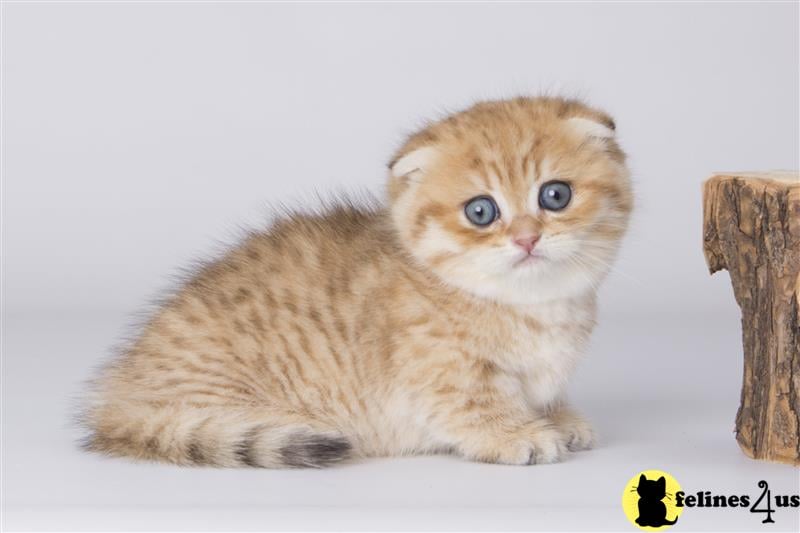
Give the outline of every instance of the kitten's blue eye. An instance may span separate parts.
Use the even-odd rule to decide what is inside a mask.
[[[554,211],[558,211],[564,209],[569,203],[571,199],[572,193],[570,185],[561,181],[550,181],[541,186],[539,194],[539,204],[542,209]]]
[[[480,196],[469,200],[465,206],[465,214],[469,221],[478,226],[487,226],[496,220],[499,216],[499,210],[494,200],[488,196]]]

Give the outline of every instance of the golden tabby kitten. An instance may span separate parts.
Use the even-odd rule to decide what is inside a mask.
[[[91,432],[86,447],[109,454],[193,465],[281,467],[318,467],[355,457],[452,452],[472,460],[516,464],[547,463],[560,460],[567,451],[589,448],[594,437],[588,424],[565,405],[564,387],[595,325],[595,290],[610,268],[633,205],[628,172],[609,117],[578,102],[551,98],[519,98],[480,104],[435,123],[410,138],[390,163],[388,208],[367,209],[344,204],[323,215],[292,216],[263,233],[254,234],[221,259],[204,268],[159,309],[125,353],[97,378],[85,420]]]

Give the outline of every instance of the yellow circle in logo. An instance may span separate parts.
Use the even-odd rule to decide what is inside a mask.
[[[682,490],[676,479],[666,472],[655,470],[645,470],[631,478],[626,485],[622,497],[622,504],[623,510],[629,521],[640,529],[647,531],[658,531],[669,528],[676,523],[684,508],[675,506],[675,495]]]

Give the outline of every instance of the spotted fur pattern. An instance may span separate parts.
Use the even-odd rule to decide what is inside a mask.
[[[391,161],[387,207],[363,208],[344,203],[317,215],[294,215],[248,238],[221,259],[205,267],[158,309],[132,344],[96,378],[84,418],[90,433],[85,446],[112,455],[190,465],[273,467],[321,467],[358,457],[451,452],[472,460],[516,464],[559,461],[567,451],[588,448],[594,439],[587,423],[565,405],[563,390],[595,323],[595,290],[610,268],[633,206],[628,175],[610,117],[578,102],[544,97],[481,103],[433,124],[411,137]],[[555,178],[570,183],[574,197],[564,211],[544,211],[536,202],[540,185]],[[466,201],[480,195],[490,195],[500,208],[500,218],[485,228],[470,223],[463,212]],[[536,257],[526,261],[512,240],[521,233],[539,234]]]

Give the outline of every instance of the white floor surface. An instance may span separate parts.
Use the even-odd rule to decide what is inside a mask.
[[[77,448],[69,418],[82,383],[124,331],[127,318],[120,311],[74,314],[14,314],[4,317],[3,383],[3,529],[8,530],[56,529],[61,530],[255,530],[274,529],[605,530],[634,531],[621,511],[620,500],[625,482],[642,469],[661,469],[674,475],[687,493],[709,490],[716,494],[758,494],[757,481],[767,480],[774,494],[797,494],[800,489],[800,469],[754,461],[741,454],[732,432],[741,383],[741,351],[738,316],[733,308],[730,315],[711,319],[701,316],[603,316],[589,352],[572,385],[574,402],[594,423],[602,439],[597,449],[570,456],[563,464],[521,467],[469,463],[450,456],[373,460],[322,471],[296,471],[192,469],[156,464],[135,464],[84,453]],[[745,509],[693,509],[685,510],[674,530],[765,530],[760,516]],[[771,531],[799,531],[800,513],[795,509],[777,509]]]

